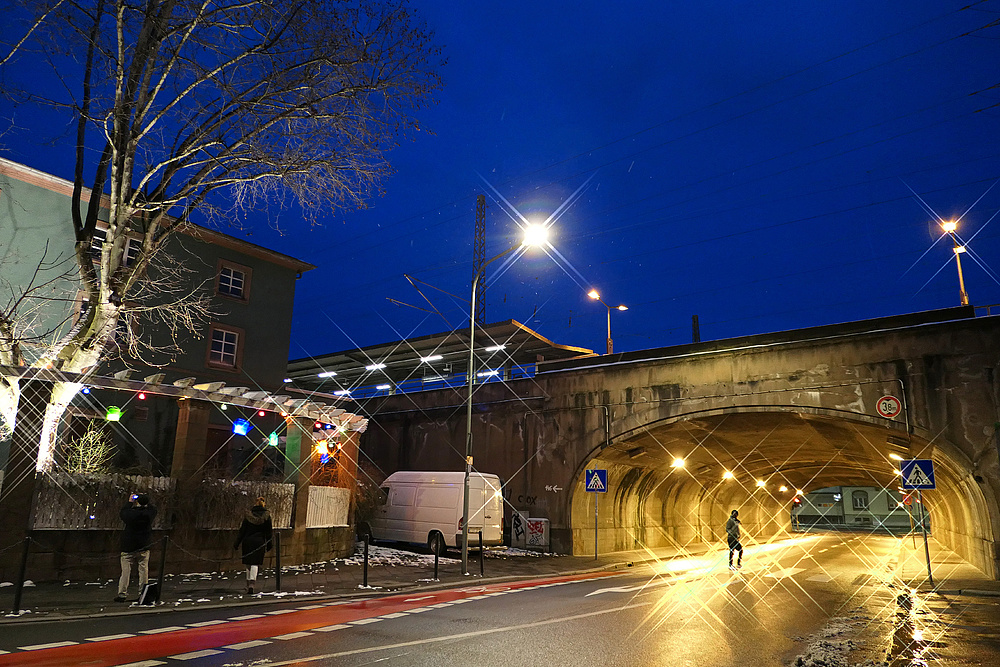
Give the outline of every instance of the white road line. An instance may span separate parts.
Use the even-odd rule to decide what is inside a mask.
[[[445,602],[447,603],[442,603],[431,605],[427,608],[437,609],[451,606],[451,603]]]
[[[387,614],[380,616],[380,618],[387,619],[392,619],[404,617],[408,615],[407,613],[400,612],[393,613]]]
[[[267,612],[264,614],[271,615],[277,615],[293,613],[299,610],[295,609],[282,609],[284,610],[279,610]]]
[[[376,617],[370,618],[360,619],[347,622],[351,625],[363,625],[378,622],[383,619]]]
[[[64,641],[60,642],[54,642],[50,643],[26,646],[18,647],[20,650],[25,651],[41,650],[45,649],[77,645],[79,642],[71,641]]]
[[[262,646],[270,644],[271,642],[263,640],[252,640],[245,642],[223,646],[222,648],[233,650],[237,650]]]
[[[238,621],[254,619],[259,618],[265,618],[264,614],[249,614],[241,616],[232,617],[227,620],[232,621]]]
[[[121,633],[123,634],[118,634],[102,636],[97,637],[85,638],[84,641],[95,642],[106,641],[125,638],[135,637],[135,634],[125,633]]]
[[[188,629],[182,626],[167,626],[169,627],[160,628],[149,630],[140,631],[141,634],[147,634],[149,635],[182,630]]]
[[[778,579],[790,577],[805,570],[805,568],[797,568],[792,567],[788,568],[773,571],[765,575],[767,577]]]
[[[314,631],[324,632],[328,632],[343,629],[349,628],[350,626],[343,624],[334,624],[336,625],[331,625],[317,628],[313,628]]]
[[[272,637],[272,639],[285,640],[290,640],[308,636],[310,636],[314,633],[310,632],[299,631],[276,636]]]
[[[573,621],[611,613],[619,613],[625,610],[650,605],[654,602],[642,602],[633,604],[564,617],[510,626],[428,638],[406,642],[368,647],[334,653],[298,658],[286,661],[268,663],[268,667],[284,667],[290,665],[300,665],[310,662],[327,661],[334,658],[373,652],[397,649],[482,636],[504,632],[515,631],[542,627],[553,624]]]
[[[117,666],[119,667],[155,667],[168,664],[166,662],[155,660],[144,660],[146,661],[134,662]]]
[[[227,623],[228,621],[220,619],[215,619],[207,621],[192,623],[188,624],[188,627],[194,628],[203,627]]]
[[[433,599],[437,596],[432,595],[429,595],[420,597],[413,598],[409,598],[404,600],[405,602],[409,602],[420,601],[429,599]]]
[[[323,608],[326,605],[318,604],[314,604],[316,605],[311,605],[299,607],[296,609],[303,610],[307,610]]]
[[[204,649],[204,650],[182,654],[167,656],[171,659],[180,660],[190,660],[209,656],[222,654],[224,652],[214,649]]]
[[[408,613],[412,614],[425,612],[425,611],[429,610],[429,607],[420,607],[422,608],[417,608],[409,610]]]

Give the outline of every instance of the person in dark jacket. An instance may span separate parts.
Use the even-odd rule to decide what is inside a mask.
[[[726,525],[726,529],[729,552],[729,569],[737,569],[742,567],[743,547],[740,540],[741,528],[741,522],[738,518],[738,510],[731,510],[731,515]],[[737,564],[734,568],[733,563],[733,556],[735,551],[738,555]]]
[[[115,602],[125,602],[133,566],[137,567],[140,593],[148,581],[148,567],[150,548],[152,541],[152,527],[157,511],[155,507],[149,504],[149,497],[145,494],[133,494],[130,498],[130,502],[121,509],[120,516],[125,525],[121,538],[121,575]]]
[[[272,519],[265,507],[265,501],[264,497],[258,497],[254,506],[247,511],[243,519],[233,548],[237,550],[242,544],[242,562],[247,568],[247,594],[253,594],[259,568],[263,563],[265,552],[272,550]]]

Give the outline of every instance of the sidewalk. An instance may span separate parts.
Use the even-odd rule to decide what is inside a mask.
[[[369,547],[368,587],[364,587],[363,546],[360,542],[354,557],[304,565],[282,567],[280,592],[276,591],[275,570],[265,568],[258,577],[255,595],[247,595],[243,570],[165,575],[159,604],[149,607],[113,602],[117,589],[117,578],[88,581],[42,582],[23,587],[20,615],[12,615],[14,587],[10,582],[0,582],[0,624],[119,614],[152,613],[178,609],[232,607],[288,600],[364,597],[415,589],[432,589],[501,581],[625,568],[651,561],[713,553],[724,565],[725,551],[720,545],[698,545],[689,552],[671,548],[609,553],[595,557],[557,555],[502,548],[487,550],[481,576],[478,552],[469,553],[469,575],[462,575],[458,551],[449,551],[450,558],[440,558],[438,576],[435,581],[433,556],[380,546]],[[929,538],[935,592],[951,594],[1000,596],[1000,581],[993,581],[937,543]],[[913,588],[930,591],[922,540],[918,537],[915,542],[909,538],[902,539],[895,577]],[[131,600],[138,596],[134,580],[130,590]],[[151,579],[156,577],[155,568],[151,567]]]
[[[928,535],[928,548],[931,564],[929,577],[923,538],[918,535],[901,539],[901,547],[895,576],[910,587],[923,591],[957,595],[971,595],[1000,596],[1000,581],[989,579],[983,572],[964,561],[958,555],[941,545]]]
[[[27,583],[23,589],[19,615],[12,614],[15,587],[9,582],[0,582],[0,624],[127,613],[146,613],[186,608],[211,608],[250,605],[286,600],[363,597],[420,588],[444,588],[470,584],[621,568],[647,560],[673,558],[680,554],[678,549],[665,548],[648,551],[620,552],[594,557],[556,555],[504,548],[487,549],[481,576],[478,550],[469,553],[469,575],[462,575],[459,552],[453,550],[439,560],[438,578],[434,580],[434,558],[430,555],[374,545],[369,547],[368,586],[364,588],[363,544],[359,542],[354,557],[304,565],[283,566],[281,576],[281,591],[277,592],[274,568],[263,569],[258,576],[255,595],[247,595],[244,570],[165,575],[159,605],[144,607],[133,603],[138,596],[137,585],[133,576],[128,603],[113,603],[117,591],[117,578],[101,580]],[[156,579],[155,568],[150,564],[150,579]]]

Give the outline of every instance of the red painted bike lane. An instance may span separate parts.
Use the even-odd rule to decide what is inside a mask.
[[[293,633],[320,629],[384,615],[472,597],[545,585],[596,579],[618,575],[614,572],[598,572],[585,574],[505,583],[498,583],[423,593],[417,591],[407,594],[296,611],[244,620],[230,621],[204,627],[192,627],[159,633],[29,651],[16,651],[0,656],[0,666],[12,665],[46,667],[64,667],[68,665],[83,667],[111,667],[128,663],[156,659]]]

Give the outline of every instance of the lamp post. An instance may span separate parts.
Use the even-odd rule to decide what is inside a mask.
[[[957,226],[957,221],[946,221],[941,223],[942,228],[951,238],[953,242],[953,251],[955,255],[958,273],[960,292],[960,302],[962,306],[969,305],[969,300],[965,288],[960,258],[960,254],[966,252],[966,248],[960,244],[955,233]]]
[[[470,517],[469,512],[469,482],[473,459],[472,414],[472,404],[473,385],[475,376],[474,357],[476,290],[478,283],[488,265],[521,247],[540,245],[546,242],[547,231],[544,226],[532,225],[524,228],[524,236],[520,244],[514,245],[484,263],[474,276],[471,288],[469,338],[469,357],[467,369],[467,405],[466,462],[465,466],[462,535],[462,575],[468,575],[468,541]]]
[[[611,334],[611,327],[610,312],[612,308],[606,303],[605,303],[596,289],[592,289],[588,294],[590,298],[598,301],[607,307],[607,354],[610,355],[613,351],[613,346]],[[624,305],[620,305],[615,308],[620,311],[628,310],[628,307]]]

